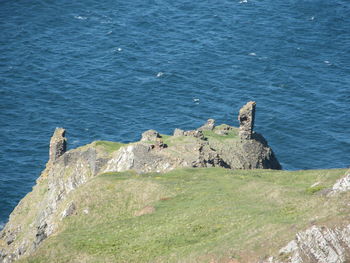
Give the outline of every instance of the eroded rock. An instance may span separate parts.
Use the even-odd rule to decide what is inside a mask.
[[[223,137],[213,136],[204,137],[202,130],[184,131],[176,128],[173,136],[166,137],[167,146],[158,132],[154,130],[143,132],[141,142],[129,144],[111,152],[95,145],[91,144],[66,152],[66,146],[65,129],[57,128],[50,142],[50,159],[37,184],[33,191],[37,195],[40,191],[40,209],[33,211],[30,217],[31,223],[21,221],[26,207],[31,201],[30,194],[21,201],[11,215],[9,223],[0,234],[0,250],[3,261],[10,262],[21,255],[31,254],[45,239],[57,231],[60,219],[75,213],[77,204],[72,203],[68,205],[63,201],[67,198],[68,194],[95,176],[105,172],[118,172],[133,170],[139,173],[154,172],[163,172],[182,167],[222,167],[234,169],[249,169],[264,168],[277,169],[281,168],[271,149],[261,135],[253,132],[254,110],[252,103],[251,110],[245,110],[240,116],[248,116],[246,122],[242,121],[243,140],[239,140],[233,132],[226,136],[229,132],[238,129],[227,125],[220,125],[221,128],[214,127],[214,121],[207,121],[205,129],[221,130]],[[24,228],[19,232],[26,233],[25,237],[17,236],[13,238],[11,233],[17,233],[14,226],[10,226],[12,221]],[[88,210],[84,208],[83,213],[88,214]]]
[[[55,161],[66,152],[67,148],[67,140],[65,136],[65,129],[61,128],[56,128],[52,137],[51,136],[50,145],[49,157],[51,162],[53,162]]]
[[[76,210],[76,206],[74,202],[70,202],[72,203],[69,203],[67,207],[62,213],[61,219],[66,218],[64,217],[68,217],[74,214]]]
[[[333,195],[337,193],[349,191],[350,189],[350,170],[348,170],[345,175],[345,176],[340,179],[333,185],[332,189],[329,194],[329,195]]]
[[[239,131],[239,135],[241,139],[246,140],[250,140],[252,137],[254,125],[256,103],[254,101],[250,101],[240,109],[239,113],[238,118],[240,124]]]
[[[36,238],[34,242],[34,247],[37,247],[42,241],[46,239],[48,235],[47,236],[46,229],[48,226],[46,222],[44,222],[39,226],[37,228]]]
[[[200,130],[213,130],[215,127],[215,120],[213,119],[208,119],[206,123],[202,126],[199,128],[197,129]]]
[[[143,133],[142,132],[142,136],[141,141],[155,141],[159,138],[161,138],[160,134],[157,131],[153,130],[148,130]]]
[[[228,135],[229,131],[233,129],[231,126],[224,124],[222,125],[221,125],[217,127],[216,128],[214,131],[215,133],[219,135],[224,136]]]
[[[271,257],[265,261],[259,261],[262,263],[342,263],[349,262],[350,258],[349,254],[350,250],[350,224],[344,227],[330,228],[323,226],[315,226],[315,225],[307,229],[296,234],[295,239],[291,241],[279,251],[280,255],[276,257]]]
[[[201,139],[205,139],[205,138],[202,131],[200,130],[188,130],[190,131],[185,131],[184,134],[184,136],[190,136]]]
[[[180,136],[184,136],[185,131],[181,129],[176,128],[174,131],[173,136],[177,137]]]

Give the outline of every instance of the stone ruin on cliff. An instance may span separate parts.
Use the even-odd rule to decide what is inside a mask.
[[[238,119],[240,124],[239,131],[239,137],[244,140],[250,140],[252,137],[254,125],[255,115],[256,102],[252,101],[250,101],[241,108],[239,112]]]
[[[56,128],[52,137],[51,138],[50,142],[49,159],[50,162],[54,162],[55,161],[67,151],[67,140],[65,136],[65,134],[66,130],[62,128]]]

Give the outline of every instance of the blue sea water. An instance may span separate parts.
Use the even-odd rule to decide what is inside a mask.
[[[265,136],[285,169],[303,169],[349,167],[350,150],[350,0],[297,0],[283,1],[261,0],[226,0],[198,1],[180,0],[86,1],[0,0],[0,216],[0,224],[6,222],[9,214],[21,198],[30,191],[48,158],[49,140],[56,126],[67,128],[70,149],[97,140],[109,140],[126,142],[138,140],[142,132],[151,128],[170,135],[174,128],[192,129],[198,127],[210,117],[219,122],[237,126],[237,113],[240,107],[251,99],[257,101],[256,130]]]

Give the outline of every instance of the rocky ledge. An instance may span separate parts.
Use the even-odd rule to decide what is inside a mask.
[[[281,169],[281,166],[263,136],[253,131],[255,111],[255,102],[249,102],[240,110],[238,118],[241,127],[237,128],[224,124],[215,127],[215,120],[210,119],[201,127],[195,130],[186,131],[176,128],[172,136],[159,134],[155,129],[144,132],[140,141],[126,145],[109,142],[95,142],[77,149],[66,151],[67,141],[64,128],[57,128],[50,142],[50,158],[35,187],[18,205],[10,216],[9,222],[0,233],[0,263],[11,262],[25,255],[33,253],[43,240],[55,233],[58,222],[65,216],[74,213],[75,205],[71,204],[65,208],[60,207],[68,194],[96,175],[109,172],[120,172],[128,170],[133,170],[139,173],[154,172],[163,172],[182,167],[222,167],[230,169]]]

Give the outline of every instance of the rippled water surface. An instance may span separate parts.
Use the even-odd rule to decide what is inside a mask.
[[[75,1],[0,0],[0,224],[5,221],[17,202],[30,190],[48,158],[49,139],[56,126],[66,127],[70,149],[99,139],[127,142],[139,139],[142,131],[153,128],[163,133],[171,133],[175,127],[186,129],[196,128],[209,118],[237,126],[237,111],[248,99],[257,101],[256,130],[265,136],[285,169],[333,168],[349,166],[350,146],[350,2],[346,0],[323,1],[219,0],[208,1],[168,0],[99,1],[95,0]]]

